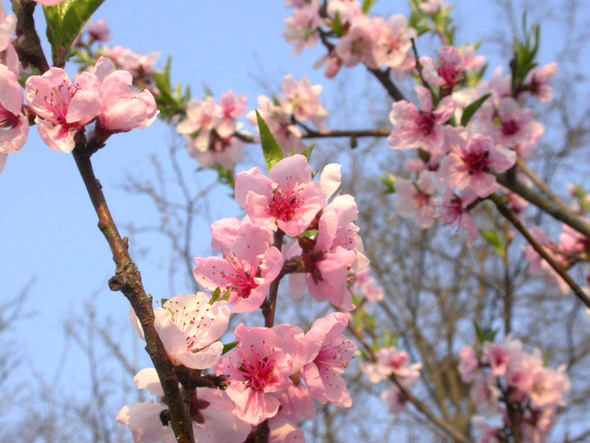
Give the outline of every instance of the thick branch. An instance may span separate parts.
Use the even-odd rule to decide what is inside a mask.
[[[76,163],[98,217],[98,226],[105,237],[113,254],[113,260],[116,265],[116,274],[109,282],[110,290],[123,292],[129,301],[141,324],[146,342],[146,349],[154,365],[163,388],[169,408],[172,427],[178,442],[189,443],[193,441],[192,430],[192,421],[184,407],[179,387],[179,382],[162,343],[154,327],[154,314],[151,297],[147,295],[142,285],[140,272],[128,253],[127,239],[121,238],[116,225],[111,215],[100,184],[94,174],[89,154],[84,145],[78,144],[73,152]]]
[[[35,2],[24,0],[12,0],[12,7],[17,19],[17,24],[16,31],[18,38],[15,44],[15,48],[21,62],[29,63],[39,69],[43,73],[49,69],[48,63],[42,49],[39,37],[36,31],[33,14],[36,4]]]
[[[522,234],[535,250],[570,287],[579,299],[588,307],[590,307],[590,298],[584,291],[558,263],[553,258],[547,251],[534,237],[527,229],[524,225],[502,201],[499,197],[492,195],[492,199],[500,213],[511,222],[514,227]]]
[[[508,172],[496,175],[497,182],[502,185],[549,214],[556,219],[568,225],[575,230],[587,237],[590,238],[590,225],[586,222],[570,209],[566,210],[554,202],[543,197],[517,180],[512,170]]]

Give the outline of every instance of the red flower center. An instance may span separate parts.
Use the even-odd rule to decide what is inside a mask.
[[[298,198],[298,191],[292,190],[288,190],[285,192],[278,188],[273,191],[273,198],[269,208],[271,216],[276,219],[286,222],[292,219],[295,215],[297,210],[303,205],[303,201]]]

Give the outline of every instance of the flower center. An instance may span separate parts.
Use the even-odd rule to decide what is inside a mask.
[[[518,123],[513,120],[509,120],[507,121],[502,121],[501,126],[502,124],[502,131],[503,135],[508,136],[514,135],[514,134],[518,132],[519,128]]]
[[[249,298],[251,291],[259,286],[255,280],[255,274],[249,266],[240,260],[233,257],[228,257],[228,259],[234,268],[235,272],[233,275],[227,275],[226,277],[227,281],[231,284],[232,288],[240,298]]]
[[[419,116],[416,122],[417,129],[423,136],[427,136],[433,133],[433,130],[435,122],[435,118],[433,113],[427,113],[423,111],[419,111]]]
[[[253,350],[253,355],[244,358],[238,370],[245,378],[247,383],[247,387],[257,391],[263,391],[265,387],[276,382],[273,374],[274,370],[274,360],[268,357],[258,358],[257,353]]]
[[[490,164],[488,151],[481,151],[473,152],[473,151],[466,154],[463,158],[466,167],[469,175],[471,175],[487,171]]]
[[[297,210],[303,205],[303,201],[298,198],[298,191],[294,190],[288,190],[285,192],[278,188],[273,191],[273,198],[269,208],[271,217],[286,222],[292,219],[295,215]]]
[[[19,118],[6,109],[0,104],[0,128],[9,128],[11,129],[17,126],[19,122]]]

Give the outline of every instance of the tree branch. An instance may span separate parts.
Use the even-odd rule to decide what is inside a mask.
[[[192,428],[192,421],[187,411],[184,407],[177,376],[154,326],[154,314],[151,297],[147,295],[142,284],[140,272],[128,253],[127,239],[122,239],[112,217],[100,184],[94,174],[90,158],[90,153],[84,144],[78,144],[74,150],[73,155],[99,220],[98,226],[105,237],[113,254],[113,260],[116,265],[116,275],[109,280],[109,288],[114,291],[121,291],[129,301],[141,324],[146,342],[146,349],[154,365],[163,388],[169,408],[172,427],[178,442],[189,443],[193,441]]]
[[[18,54],[19,60],[22,62],[29,63],[39,69],[42,74],[48,70],[49,66],[41,45],[39,37],[36,31],[33,15],[36,4],[35,2],[23,0],[12,0],[12,8],[17,18],[16,33],[18,37],[15,43],[15,48]]]
[[[590,298],[584,291],[571,277],[553,258],[539,242],[534,237],[527,229],[524,225],[501,200],[498,196],[492,194],[491,198],[500,213],[511,222],[514,227],[522,234],[535,250],[570,287],[579,299],[588,307],[590,307]]]
[[[586,222],[570,209],[566,210],[550,200],[545,199],[537,193],[520,182],[516,178],[513,170],[504,173],[496,175],[497,182],[549,214],[554,218],[568,225],[575,230],[587,237],[590,238],[590,225]]]
[[[414,405],[417,410],[419,411],[441,430],[455,441],[462,443],[467,443],[468,439],[431,412],[429,408],[409,391],[398,379],[394,373],[389,378],[396,386],[407,400]],[[374,350],[366,341],[359,330],[349,323],[347,327],[349,330],[362,345],[367,353],[371,358],[374,363],[378,360]]]

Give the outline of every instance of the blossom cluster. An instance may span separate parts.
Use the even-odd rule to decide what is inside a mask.
[[[342,335],[348,321],[343,313],[334,313],[315,321],[308,333],[295,326],[284,324],[269,328],[249,328],[241,324],[233,331],[237,341],[235,349],[221,357],[223,346],[218,340],[226,331],[230,314],[227,301],[213,301],[211,295],[202,292],[192,295],[181,295],[167,301],[155,313],[154,325],[173,364],[200,370],[211,369],[227,387],[223,390],[211,388],[199,388],[194,391],[190,409],[196,441],[244,441],[253,428],[267,419],[272,441],[284,441],[289,438],[303,439],[303,432],[297,427],[304,419],[315,420],[315,400],[324,404],[329,402],[339,407],[350,407],[352,402],[342,375],[355,353],[356,345]],[[154,369],[144,369],[137,374],[134,381],[138,389],[146,389],[158,398],[158,402],[150,401],[123,406],[117,417],[117,421],[129,427],[136,442],[174,441],[172,429],[160,419],[167,408],[160,381]],[[143,332],[131,310],[132,321],[143,338]]]
[[[342,375],[355,354],[356,345],[342,335],[349,321],[344,313],[336,312],[316,320],[308,332],[287,323],[271,327],[247,327],[242,323],[233,331],[236,341],[235,348],[222,356],[223,346],[219,339],[227,329],[230,315],[264,309],[273,284],[276,292],[281,278],[289,273],[291,295],[301,296],[306,285],[312,298],[319,301],[328,301],[341,310],[353,310],[351,289],[356,273],[367,269],[367,260],[362,254],[362,245],[355,222],[358,211],[351,195],[334,195],[340,186],[340,165],[330,164],[324,167],[319,181],[312,181],[312,172],[306,157],[297,154],[275,163],[268,178],[257,168],[237,174],[235,192],[236,200],[246,211],[244,219],[222,219],[212,225],[212,245],[223,257],[197,258],[193,272],[198,284],[215,295],[202,292],[174,297],[155,310],[154,326],[172,363],[192,370],[209,371],[227,387],[223,390],[200,388],[192,393],[191,410],[194,434],[205,441],[241,441],[260,424],[267,420],[271,441],[303,440],[303,433],[298,427],[302,421],[315,419],[315,401],[350,408],[352,402]],[[159,400],[123,406],[116,420],[130,428],[136,442],[165,441],[173,438],[172,430],[158,419],[167,408],[157,376],[153,370],[143,370],[134,379],[138,389],[149,389]],[[142,329],[132,311],[132,322],[143,337]]]
[[[321,41],[327,49],[327,54],[318,61],[317,66],[325,63],[325,75],[330,78],[336,76],[342,66],[351,67],[363,63],[370,69],[387,68],[401,78],[407,78],[415,63],[411,50],[412,46],[411,39],[418,37],[416,31],[408,26],[408,19],[402,15],[395,15],[386,20],[381,17],[372,17],[363,11],[361,3],[357,0],[330,0],[324,9],[320,0],[304,1],[286,1],[293,9],[293,14],[285,22],[284,36],[287,42],[295,45],[294,55],[298,55],[305,47],[313,47]]]
[[[482,350],[478,351],[471,347],[464,347],[460,353],[461,359],[459,371],[464,382],[472,384],[471,395],[475,403],[490,415],[499,415],[502,424],[498,426],[491,425],[483,416],[473,417],[473,424],[480,431],[479,442],[497,442],[504,441],[515,432],[519,433],[521,441],[541,442],[545,440],[555,421],[557,409],[565,405],[564,393],[571,387],[563,365],[555,370],[545,367],[541,353],[538,349],[530,353],[524,350],[521,342],[508,336],[503,343],[484,342]]]
[[[0,4],[0,129],[0,138],[2,142],[0,148],[0,171],[5,162],[7,154],[20,151],[27,139],[30,120],[35,122],[42,139],[50,148],[70,153],[85,134],[85,127],[94,122],[94,141],[99,147],[112,134],[150,126],[157,116],[158,112],[155,100],[149,91],[136,91],[132,89],[132,77],[128,71],[116,70],[111,60],[100,57],[94,66],[76,75],[73,82],[64,69],[53,67],[41,75],[31,75],[26,79],[24,95],[19,82],[21,72],[19,60],[11,41],[16,25],[14,16],[6,16]],[[27,105],[23,104],[26,96]]]
[[[243,116],[247,109],[247,98],[244,94],[238,98],[231,90],[221,96],[218,104],[211,95],[202,100],[192,99],[188,104],[186,111],[186,118],[176,126],[178,132],[186,137],[188,141],[188,152],[193,157],[204,167],[211,167],[217,164],[225,169],[232,169],[241,157],[242,148],[246,145],[244,141],[236,136],[236,132],[244,125],[236,120]]]
[[[510,96],[510,76],[502,76],[498,70],[489,84],[481,80],[476,87],[458,89],[470,71],[470,65],[458,49],[446,46],[440,50],[438,63],[426,57],[421,57],[424,79],[430,87],[420,86],[415,87],[421,108],[404,100],[393,104],[390,119],[394,127],[388,141],[390,146],[395,149],[421,148],[427,155],[408,161],[408,169],[417,176],[413,181],[398,179],[398,199],[396,206],[402,215],[413,218],[424,228],[430,227],[437,218],[445,224],[455,224],[466,229],[471,243],[477,238],[477,226],[469,211],[481,200],[501,189],[494,174],[502,173],[513,167],[518,156],[525,157],[532,153],[544,130],[543,126],[534,120],[531,109],[522,108],[522,102]],[[466,108],[480,96],[485,101],[464,127],[457,124]],[[518,213],[527,206],[517,197],[508,192],[507,201]],[[549,86],[544,81],[542,87],[529,87],[530,91],[546,91],[539,98],[543,100],[548,97]],[[541,82],[534,71],[530,76],[529,85]],[[556,72],[556,65],[552,64],[542,70]],[[433,95],[433,85],[437,86],[438,94]],[[432,104],[439,97],[437,105]]]
[[[276,99],[271,99],[265,96],[258,96],[259,113],[275,136],[285,155],[300,154],[307,149],[300,138],[305,134],[302,130],[303,124],[310,120],[320,133],[328,129],[323,125],[328,115],[327,111],[319,101],[319,96],[322,90],[322,85],[312,85],[309,79],[305,77],[299,82],[291,75],[287,75],[283,80],[282,89],[283,93]],[[255,112],[251,111],[246,118],[252,125],[258,127]]]

